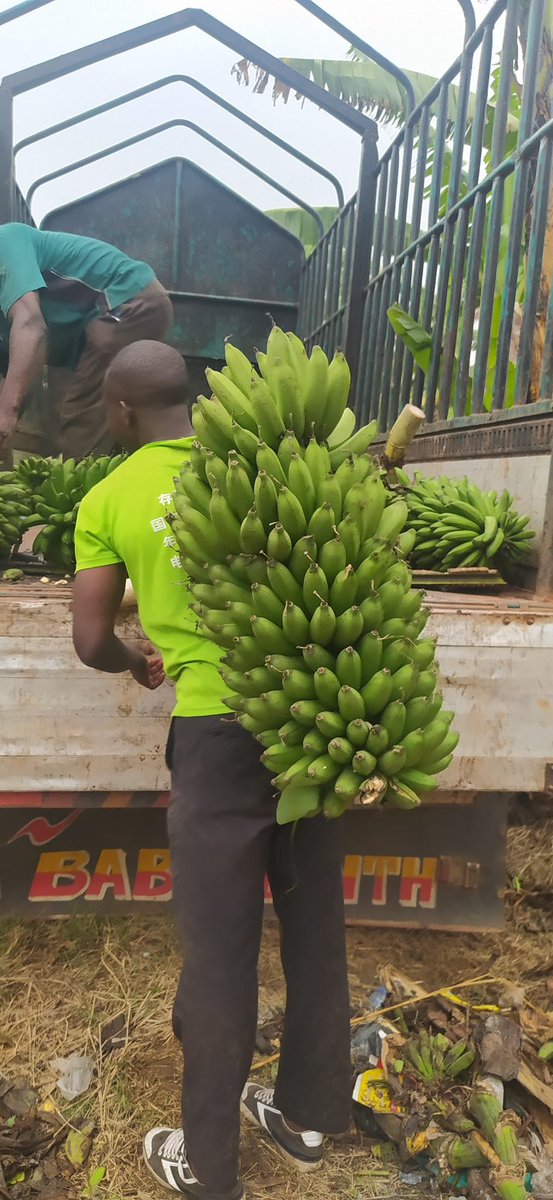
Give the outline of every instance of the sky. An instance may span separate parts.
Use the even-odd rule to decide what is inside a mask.
[[[14,104],[15,141],[89,108],[172,73],[187,74],[195,78],[339,176],[347,198],[355,191],[359,161],[359,136],[309,102],[273,103],[269,89],[262,96],[237,83],[231,72],[238,55],[194,28],[100,63],[17,97]],[[178,83],[35,144],[17,155],[16,175],[24,194],[39,177],[177,116],[191,119],[313,205],[335,204],[335,194],[330,183],[183,83]],[[464,24],[458,0],[320,0],[320,4],[398,65],[434,75],[441,75],[461,51]],[[54,0],[44,8],[0,27],[0,64],[10,73],[182,9],[174,0]],[[35,221],[65,203],[176,154],[190,159],[262,209],[286,206],[291,202],[188,129],[176,128],[38,188],[32,205]],[[200,7],[279,57],[345,58],[348,44],[291,0],[200,0]],[[477,22],[483,18],[489,0],[474,0]],[[380,150],[390,143],[390,132],[382,131]],[[0,0],[0,11],[10,8],[15,0]]]

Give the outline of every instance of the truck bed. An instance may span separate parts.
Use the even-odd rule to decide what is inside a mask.
[[[2,756],[1,804],[9,804],[9,793],[42,792],[160,792],[169,786],[163,751],[175,691],[168,682],[154,694],[138,687],[130,677],[99,674],[80,665],[71,643],[71,587],[69,583],[26,580],[16,585],[0,585],[0,744]],[[426,599],[432,611],[427,631],[438,638],[442,681],[447,706],[455,710],[461,741],[452,765],[442,779],[442,792],[545,792],[550,785],[549,766],[553,761],[553,602],[540,601],[522,592],[511,591],[495,596],[429,592]],[[131,637],[138,632],[137,611],[125,610],[120,619],[121,632]]]

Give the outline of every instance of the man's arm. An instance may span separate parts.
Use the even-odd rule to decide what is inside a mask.
[[[25,398],[32,386],[41,379],[47,355],[47,328],[41,310],[37,292],[28,292],[12,305],[8,315],[10,323],[9,362],[7,374],[0,392],[0,446],[10,438],[16,426],[20,409]]]
[[[119,563],[79,571],[75,577],[73,597],[73,641],[77,655],[84,664],[92,668],[110,673],[130,672],[138,683],[151,690],[160,686],[165,677],[162,659],[149,643],[125,642],[115,635],[115,622],[124,592],[126,575],[124,566]]]

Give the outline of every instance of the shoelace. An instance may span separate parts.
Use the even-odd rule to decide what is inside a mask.
[[[162,1157],[172,1161],[177,1162],[183,1157],[184,1147],[184,1135],[182,1130],[174,1130],[169,1135],[160,1149]]]
[[[274,1089],[264,1088],[260,1088],[256,1093],[256,1100],[266,1105],[273,1106],[274,1096]]]

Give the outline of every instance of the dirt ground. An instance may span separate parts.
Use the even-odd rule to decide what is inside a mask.
[[[178,1124],[180,1058],[170,1030],[170,1009],[179,966],[179,952],[171,917],[166,915],[149,919],[135,918],[99,921],[89,917],[0,924],[0,1076],[26,1076],[52,1110],[61,1113],[70,1126],[88,1115],[96,1125],[93,1146],[86,1167],[72,1173],[62,1150],[49,1159],[49,1174],[35,1192],[39,1200],[161,1200],[162,1195],[139,1159],[141,1134],[154,1123]],[[348,930],[352,1006],[362,1007],[382,966],[389,962],[431,989],[486,973],[521,984],[534,1002],[550,1008],[553,971],[553,921],[550,914],[553,822],[511,829],[506,931],[499,934],[476,935],[360,928]],[[418,1194],[401,1182],[393,1162],[354,1134],[329,1148],[325,1169],[306,1179],[293,1176],[263,1138],[245,1129],[243,1141],[243,1170],[249,1200],[381,1200],[405,1200]],[[91,1055],[96,1067],[94,1082],[84,1098],[69,1105],[55,1088],[50,1059],[75,1053]],[[269,925],[265,931],[260,968],[260,1025],[282,1010],[284,996],[275,928]],[[106,1051],[106,1024],[120,1017],[125,1045]],[[29,1195],[24,1182],[8,1189],[13,1200]],[[101,1166],[107,1171],[96,1191],[91,1185],[92,1173]],[[257,1077],[270,1081],[270,1067]]]

